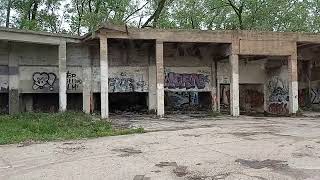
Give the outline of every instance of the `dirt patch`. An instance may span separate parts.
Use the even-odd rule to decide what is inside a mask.
[[[120,152],[121,154],[117,156],[121,157],[127,157],[138,154],[141,154],[142,152],[141,150],[137,150],[132,148],[122,148],[118,149],[114,149],[111,151]]]
[[[177,166],[174,170],[173,168],[173,173],[178,177],[183,177],[187,175],[188,174],[187,169],[187,167],[185,166]]]
[[[312,155],[308,153],[292,153],[292,156],[295,158],[299,158],[308,157],[312,157]]]
[[[73,143],[68,144],[64,143],[63,146],[60,147],[56,147],[61,150],[63,151],[61,152],[71,152],[73,153],[81,150],[85,150],[86,149],[85,145]]]
[[[151,178],[149,177],[145,177],[145,175],[136,175],[133,180],[151,180]]]
[[[176,167],[177,165],[177,163],[175,162],[159,162],[161,163],[154,165],[161,168],[166,167]]]
[[[187,137],[200,137],[202,135],[190,134],[182,134],[182,136]]]
[[[25,147],[30,146],[34,144],[36,144],[40,143],[32,140],[26,140],[28,141],[21,142],[21,143],[16,146],[19,147]]]
[[[260,169],[267,168],[277,170],[286,169],[290,168],[289,167],[286,161],[275,160],[271,160],[269,159],[261,161],[253,160],[252,161],[250,160],[238,159],[234,162],[237,162],[241,164],[242,165],[255,169]]]

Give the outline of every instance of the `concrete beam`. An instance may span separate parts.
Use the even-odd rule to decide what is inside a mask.
[[[289,112],[290,114],[294,114],[298,112],[299,108],[298,95],[298,69],[297,56],[297,52],[296,48],[295,48],[291,56],[289,56],[288,61],[288,67],[289,91]]]
[[[103,35],[100,35],[100,69],[101,87],[101,118],[105,119],[109,118],[109,110],[108,91],[108,71],[109,73],[108,66],[108,44],[107,37]]]
[[[61,40],[62,39],[67,42],[74,43],[79,43],[81,42],[80,38],[78,38],[74,37],[74,38],[66,36],[67,35],[62,35],[50,33],[42,33],[30,31],[26,31],[9,29],[1,29],[0,27],[0,40],[14,41],[17,42],[26,42],[31,43],[44,44],[59,45]]]
[[[19,109],[20,105],[19,82],[19,64],[18,57],[15,56],[13,51],[13,47],[9,44],[9,87],[9,114],[14,114],[19,113],[20,107]]]
[[[157,92],[156,98],[157,100],[157,115],[161,117],[164,116],[164,76],[164,58],[163,45],[164,47],[163,41],[156,41],[156,74]]]
[[[65,41],[61,41],[59,45],[58,51],[59,57],[59,96],[59,111],[62,112],[66,111],[67,109],[67,92],[66,67],[66,43]]]

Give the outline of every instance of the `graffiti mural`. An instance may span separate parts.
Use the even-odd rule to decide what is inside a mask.
[[[54,83],[56,82],[56,78],[57,76],[53,73],[41,72],[35,72],[33,75],[33,90],[35,90],[47,88],[51,91],[55,90],[54,89]]]
[[[165,88],[172,89],[187,89],[185,90],[194,89],[205,89],[207,83],[208,85],[209,81],[209,77],[202,74],[183,74],[171,72],[169,72],[165,77]]]
[[[9,85],[8,80],[0,80],[0,90],[1,92],[6,91],[8,91]]]
[[[82,80],[74,73],[71,73],[69,70],[67,73],[67,90],[78,90],[80,85],[82,84]]]
[[[269,94],[268,100],[269,104],[269,105],[268,109],[270,113],[277,114],[287,114],[288,112],[289,92],[288,82],[278,77],[274,77],[268,82],[267,86]]]
[[[146,81],[144,79],[143,75],[133,75],[135,76],[125,73],[127,72],[121,72],[119,76],[109,78],[109,92],[144,92],[146,87],[148,89]]]
[[[320,89],[312,88],[311,93],[311,100],[312,104],[320,104]]]
[[[197,106],[199,105],[199,96],[198,92],[167,92],[166,95],[167,102],[169,107],[174,107],[172,108],[180,109],[188,107]]]

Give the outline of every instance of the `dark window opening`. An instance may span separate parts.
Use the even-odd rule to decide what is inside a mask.
[[[59,110],[59,94],[57,93],[53,94],[33,94],[33,111],[38,112],[58,112]]]
[[[165,107],[166,111],[205,111],[210,110],[211,104],[211,93],[209,92],[187,92],[189,91],[178,92],[166,91],[165,94]]]
[[[147,113],[148,109],[147,102],[148,93],[139,93],[134,92],[130,93],[109,93],[109,109],[111,113],[128,112],[134,112],[143,113]]]
[[[68,94],[67,95],[67,110],[74,111],[82,111],[83,102],[82,93],[70,93]]]
[[[9,113],[9,94],[7,93],[0,93],[0,114],[5,114]]]

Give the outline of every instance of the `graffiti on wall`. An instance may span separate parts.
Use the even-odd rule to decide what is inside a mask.
[[[109,92],[144,92],[147,85],[147,84],[144,79],[143,75],[136,75],[132,76],[130,75],[125,72],[121,72],[120,75],[121,76],[117,76],[110,78],[109,79]]]
[[[264,94],[256,90],[252,89],[247,89],[249,90],[246,90],[245,102],[249,104],[254,107],[263,106],[264,102]]]
[[[190,107],[199,105],[199,97],[198,92],[170,92],[170,91],[166,93],[168,105],[171,107],[179,109],[187,107]]]
[[[320,89],[312,88],[311,93],[311,100],[312,104],[320,104]]]
[[[0,83],[0,91],[8,91],[9,85],[8,80],[1,80]]]
[[[78,90],[80,85],[82,84],[82,80],[74,73],[71,73],[69,70],[67,73],[67,90]]]
[[[193,89],[205,89],[206,87],[209,83],[209,77],[208,75],[200,74],[192,73],[194,74],[169,72],[170,73],[166,73],[165,78],[165,88],[170,89],[184,89],[188,90]]]
[[[43,89],[47,88],[51,91],[55,90],[54,89],[54,84],[56,81],[56,77],[57,77],[54,73],[40,72],[35,72],[33,75],[33,90]]]
[[[269,103],[268,110],[270,113],[277,114],[288,114],[289,112],[288,108],[289,96],[289,90],[288,83],[284,80],[278,77],[274,77],[268,82],[267,86],[269,93],[268,101]]]

